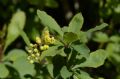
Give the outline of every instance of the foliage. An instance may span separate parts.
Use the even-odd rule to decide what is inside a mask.
[[[120,0],[93,0],[89,1],[71,0],[10,0],[1,0],[0,3],[1,7],[0,8],[0,19],[1,17],[0,24],[0,79],[120,79],[120,37],[119,33],[120,28],[119,27],[120,23],[119,19],[120,13]],[[92,28],[92,26],[96,26]]]

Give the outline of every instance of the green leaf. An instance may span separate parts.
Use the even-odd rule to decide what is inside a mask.
[[[82,27],[84,21],[83,17],[81,13],[77,13],[79,14],[76,14],[70,22],[69,24],[68,31],[68,32],[72,32],[77,34],[80,30]]]
[[[85,43],[89,42],[88,41],[87,33],[82,31],[81,31],[79,32],[78,33],[78,34],[80,42]]]
[[[66,66],[63,66],[60,72],[61,75],[63,79],[71,78],[69,77],[72,76],[72,72],[69,72],[69,71]]]
[[[120,42],[120,36],[114,35],[110,37],[110,41],[115,42]]]
[[[6,49],[7,48],[20,34],[20,33],[18,29],[18,27],[21,29],[23,29],[25,24],[26,18],[25,13],[23,11],[19,11],[14,14],[8,27],[8,30],[7,37],[5,42],[4,53]]]
[[[60,27],[54,19],[45,12],[43,11],[37,10],[37,14],[40,20],[40,21],[44,26],[49,28],[55,32],[56,32],[61,36],[63,36],[63,33]]]
[[[84,62],[80,64],[73,67],[74,70],[74,68],[83,67],[91,67],[96,68],[104,64],[105,60],[107,57],[106,51],[105,51],[101,49],[100,49],[98,50],[97,50],[91,53],[90,54],[89,58]]]
[[[52,78],[54,78],[53,71],[53,64],[48,64],[47,67],[48,71]]]
[[[4,64],[0,63],[0,78],[2,78],[2,79],[7,77],[9,75],[9,71],[8,70]]]
[[[11,50],[5,58],[5,60],[15,61],[19,58],[24,56],[25,58],[27,56],[26,52],[20,49],[14,49],[12,50]]]
[[[31,64],[28,62],[26,57],[22,57],[18,58],[13,64],[13,67],[17,70],[20,75],[20,76],[22,79],[25,75],[30,74],[28,75],[34,76],[36,72],[34,68],[34,64]]]
[[[90,49],[84,44],[72,44],[72,46],[74,49],[75,50],[83,56],[83,57],[88,58],[89,57]]]
[[[107,26],[109,25],[105,23],[102,23],[102,24],[91,29],[87,31],[88,34],[102,29],[106,27]]]
[[[64,42],[68,44],[73,42],[79,39],[78,38],[78,37],[75,33],[70,32],[64,33],[63,39],[64,41]]]
[[[92,78],[91,78],[89,74],[88,73],[81,70],[80,69],[80,74],[76,72],[74,76],[73,74],[73,79],[94,79]]]
[[[106,46],[106,50],[108,54],[108,58],[111,62],[116,64],[119,63],[120,63],[120,52],[119,54],[120,50],[120,44],[116,43],[110,43]]]
[[[94,36],[93,40],[100,43],[104,43],[109,41],[109,39],[108,35],[102,32],[96,32],[95,34],[95,38]]]
[[[43,51],[40,57],[40,61],[41,60],[45,57],[49,56],[53,56],[52,57],[58,54],[61,54],[63,50],[61,49],[63,48],[58,48],[61,46],[56,46],[58,45],[50,47],[45,51]]]

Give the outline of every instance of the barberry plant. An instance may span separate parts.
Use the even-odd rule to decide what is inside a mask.
[[[90,50],[86,44],[88,41],[89,36],[95,31],[100,30],[107,26],[107,24],[106,23],[102,23],[102,24],[91,29],[87,31],[82,31],[81,29],[83,25],[84,21],[84,19],[81,13],[76,14],[72,19],[69,24],[68,26],[65,26],[61,28],[55,20],[45,12],[43,11],[37,10],[37,14],[39,18],[40,22],[45,28],[42,33],[41,36],[36,36],[36,40],[34,44],[32,42],[31,44],[27,46],[28,56],[28,58],[27,58],[30,63],[38,63],[44,67],[48,71],[49,75],[49,79],[95,79],[90,76],[85,69],[88,67],[95,68],[96,68],[104,64],[106,57],[107,59],[107,54],[105,50],[101,49],[98,49],[95,51],[90,52]]]

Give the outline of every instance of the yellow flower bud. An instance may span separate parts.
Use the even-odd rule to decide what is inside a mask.
[[[35,55],[33,54],[30,55],[33,57],[35,57]]]
[[[48,45],[44,45],[44,49],[46,50],[50,47]]]
[[[36,56],[40,56],[40,54],[38,53],[36,53]]]
[[[36,43],[40,44],[41,42],[41,41],[40,37],[36,37]]]
[[[28,56],[27,59],[30,60],[30,56]]]
[[[29,49],[28,51],[27,49],[28,53],[32,53],[32,50]]]
[[[45,43],[50,43],[51,42],[51,38],[49,36],[45,36],[44,41],[45,39]]]
[[[31,42],[30,47],[34,47],[34,46]]]
[[[53,37],[51,37],[51,43],[52,45],[55,41],[55,38]]]
[[[35,60],[38,60],[38,57],[35,57]]]
[[[42,46],[39,48],[42,50],[44,50],[44,47]]]
[[[42,50],[46,50],[50,47],[47,45],[43,45],[45,46],[41,46],[40,49]]]
[[[37,47],[37,44],[34,44],[33,47]]]
[[[35,47],[34,52],[38,52],[38,49],[36,48]]]
[[[28,61],[32,64],[35,62],[32,60]]]
[[[47,29],[44,33],[45,36],[49,36],[49,31]]]

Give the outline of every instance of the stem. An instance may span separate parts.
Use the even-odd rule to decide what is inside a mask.
[[[110,21],[109,29],[112,30],[114,25],[112,19]]]
[[[72,55],[72,51],[68,54],[67,59],[67,63],[68,63]]]
[[[104,44],[105,43],[100,43],[99,48],[98,46],[99,49],[103,48]]]

